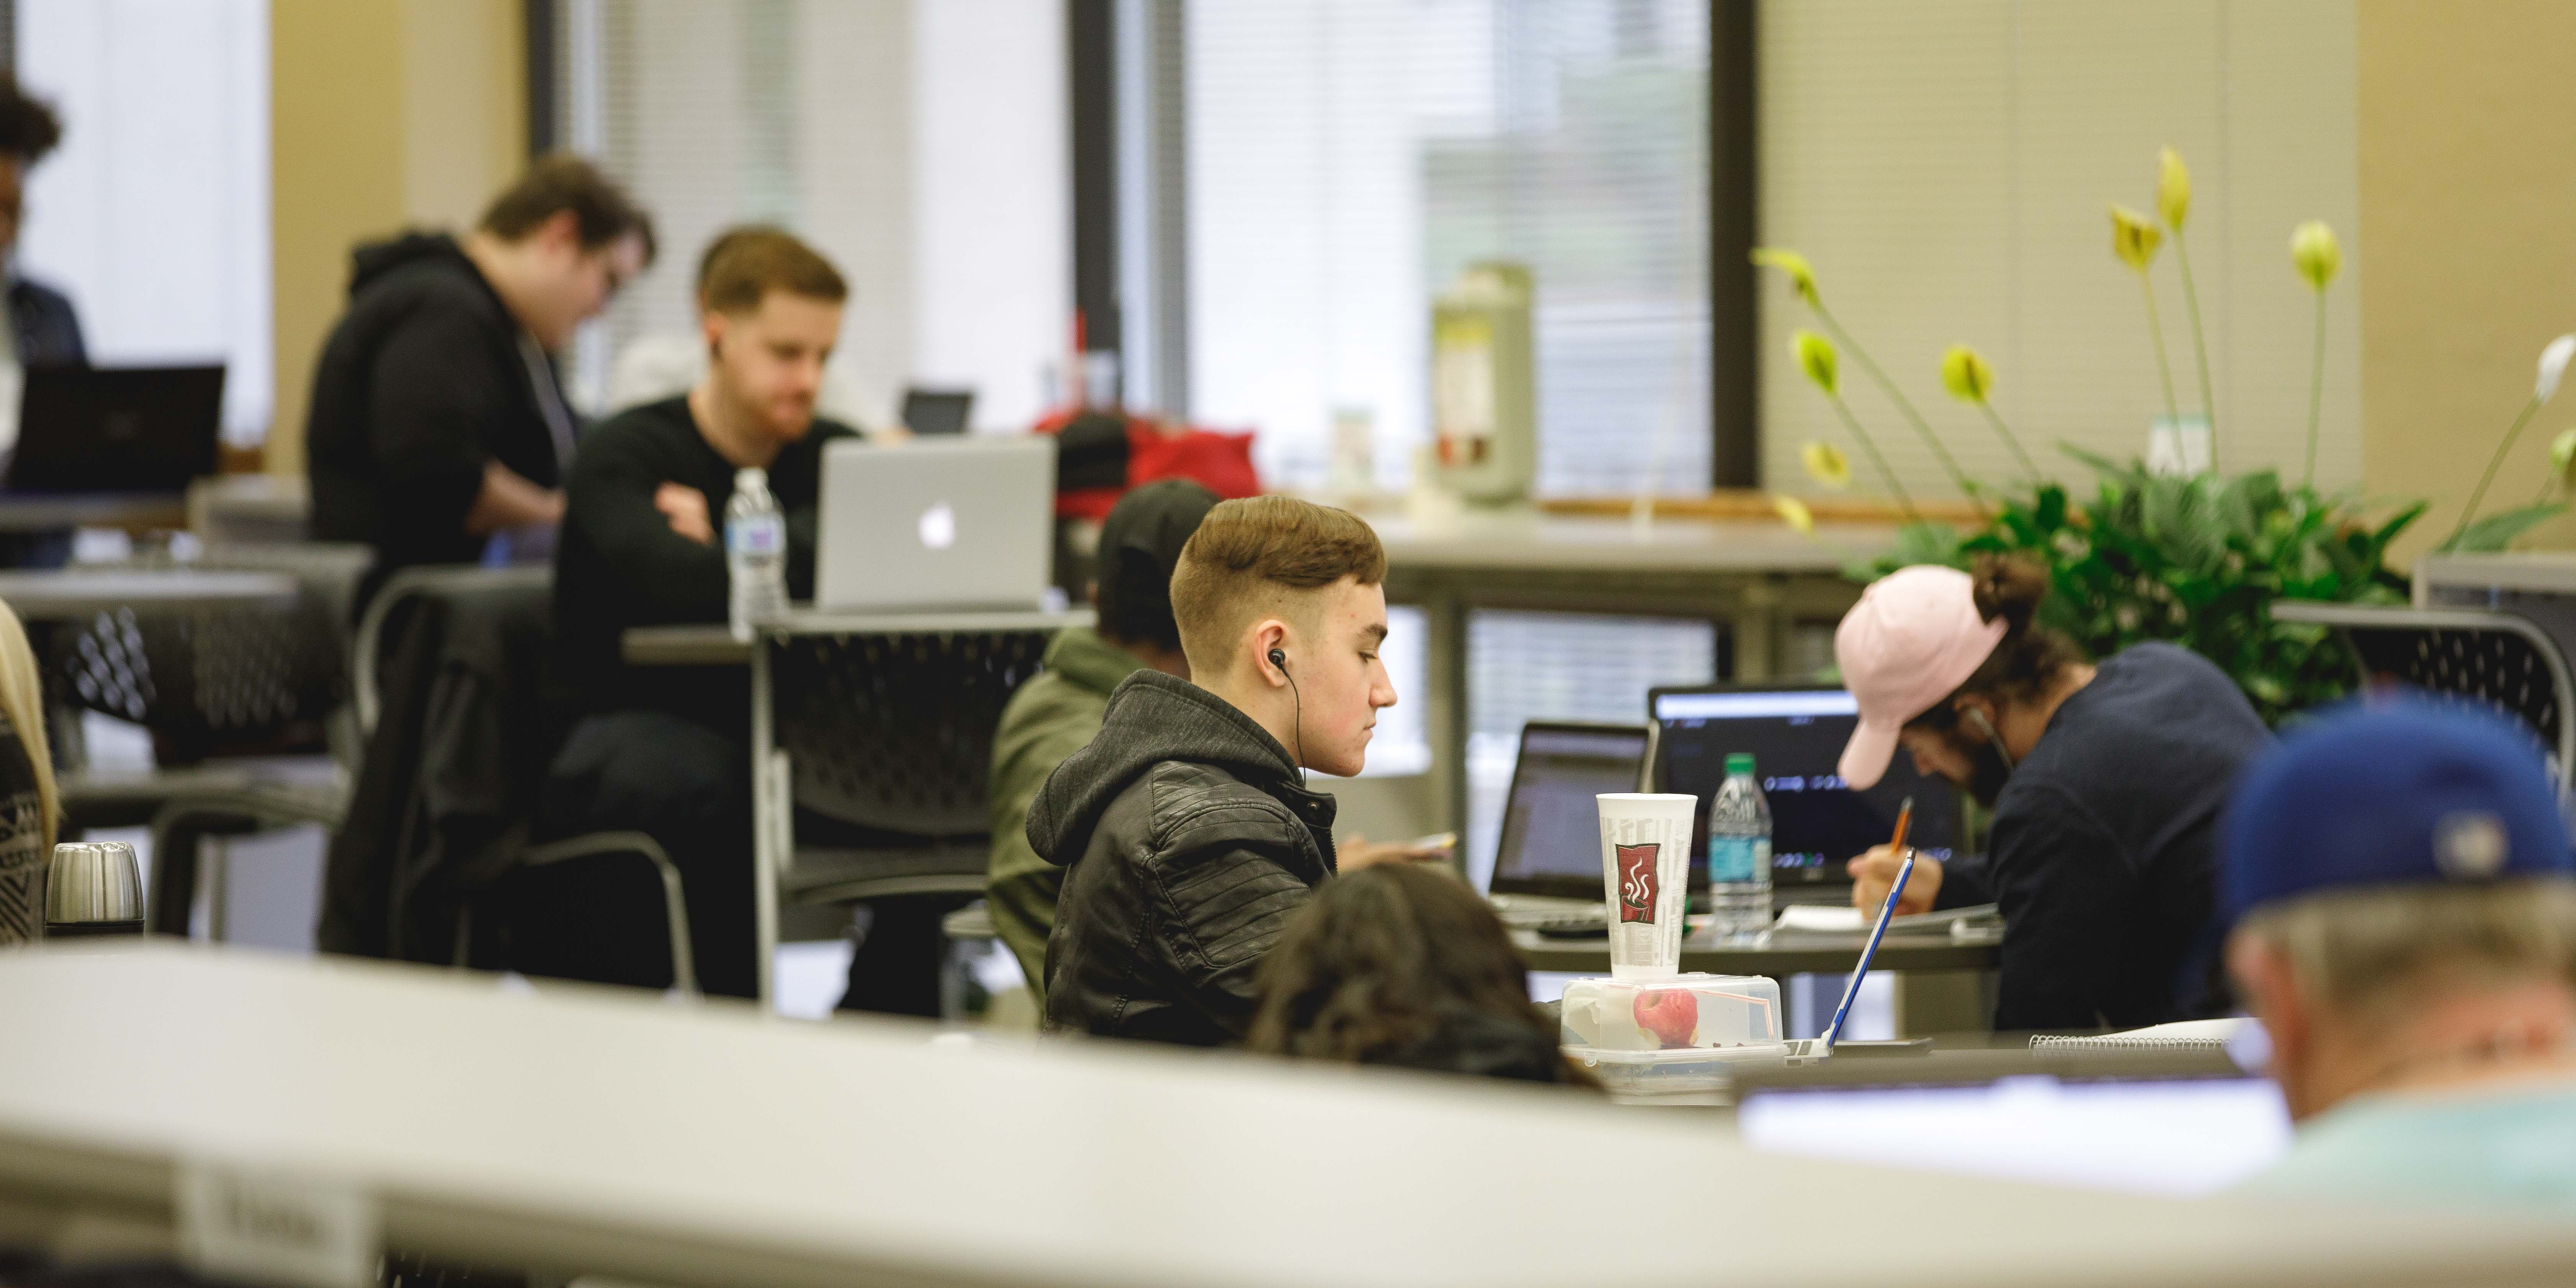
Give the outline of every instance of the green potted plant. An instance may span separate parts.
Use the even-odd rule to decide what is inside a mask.
[[[1792,356],[1824,396],[1905,517],[1892,550],[1849,571],[1863,581],[1917,562],[1963,566],[1981,551],[2037,557],[2051,572],[2049,622],[2101,657],[2143,640],[2171,640],[2196,650],[2228,671],[2269,721],[2338,696],[2348,689],[2353,663],[2342,641],[2322,628],[2272,621],[2268,604],[2282,598],[2368,603],[2402,603],[2406,583],[2384,564],[2389,544],[2425,512],[2427,504],[2369,503],[2354,489],[2320,493],[2314,482],[2326,318],[2324,297],[2340,270],[2340,245],[2323,222],[2302,223],[2291,236],[2292,265],[2316,296],[2316,349],[2305,466],[2295,485],[2270,468],[2225,473],[2210,392],[2209,367],[2183,232],[2189,215],[2190,179],[2181,157],[2169,148],[2160,153],[2156,219],[2113,206],[2113,251],[2140,278],[2170,423],[2183,421],[2158,327],[2152,273],[2159,246],[2170,237],[2180,269],[2209,439],[2209,467],[2190,473],[2162,473],[2060,444],[2094,476],[2089,490],[2047,480],[1992,403],[1996,371],[1974,348],[1954,344],[1940,358],[1939,383],[1953,398],[1975,407],[2020,464],[2026,477],[1997,487],[1967,477],[1924,416],[1827,308],[1813,266],[1794,250],[1756,249],[1754,263],[1784,272],[1819,329],[1794,332]],[[1983,521],[1968,531],[1924,520],[1867,430],[1840,396],[1840,370],[1845,353],[1886,394],[1975,506]],[[2532,504],[2479,519],[2478,510],[2513,439],[2555,392],[2576,344],[2573,335],[2553,342],[2543,354],[2535,392],[2508,429],[2444,550],[2493,550],[2568,507],[2544,495]],[[1848,485],[1850,466],[1834,444],[1817,442],[1801,451],[1809,474],[1828,488]],[[2561,477],[2576,458],[2576,430],[2552,446]],[[1777,495],[1783,517],[1805,530],[1803,502]]]

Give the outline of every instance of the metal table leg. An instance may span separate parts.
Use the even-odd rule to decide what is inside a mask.
[[[1424,596],[1419,605],[1425,624],[1425,733],[1430,746],[1437,789],[1438,829],[1464,832],[1468,812],[1467,746],[1471,728],[1470,712],[1467,610],[1462,596],[1444,587]]]
[[[773,755],[774,727],[771,656],[777,640],[764,636],[756,642],[751,654],[751,781],[753,813],[753,904],[756,922],[756,972],[758,1000],[764,1009],[774,1005],[774,970],[778,936],[778,876],[786,869],[786,855],[779,852],[778,840],[792,825],[792,819],[777,818],[776,802],[787,794],[773,780],[778,774]]]

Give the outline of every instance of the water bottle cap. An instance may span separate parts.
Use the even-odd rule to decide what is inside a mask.
[[[738,489],[756,485],[766,488],[766,468],[756,467],[744,467],[737,470],[735,484]]]
[[[1726,773],[1730,776],[1739,775],[1751,775],[1755,770],[1754,757],[1749,753],[1730,753],[1727,757],[1725,764]]]

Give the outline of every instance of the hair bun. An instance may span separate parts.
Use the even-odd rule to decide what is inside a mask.
[[[2025,558],[1988,553],[1976,556],[1971,568],[1974,603],[1982,618],[1991,621],[2002,616],[2011,631],[2026,629],[2050,587],[2047,572],[2036,562]]]

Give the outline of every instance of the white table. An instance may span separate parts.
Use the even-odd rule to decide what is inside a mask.
[[[27,621],[75,621],[122,608],[168,611],[222,608],[293,609],[300,593],[296,579],[290,574],[189,568],[88,568],[76,566],[57,570],[0,570],[0,599]]]
[[[390,1245],[459,1261],[679,1285],[1380,1285],[1749,1284],[1867,1288],[2036,1288],[2080,1281],[2229,1288],[2569,1282],[2576,1248],[2563,1223],[2216,1200],[2147,1200],[1765,1156],[1743,1147],[1722,1111],[1618,1109],[1577,1095],[1460,1080],[1103,1044],[1043,1049],[932,1050],[929,1026],[887,1018],[800,1024],[724,1003],[676,1006],[639,993],[571,986],[512,997],[483,977],[351,959],[317,961],[157,941],[0,954],[0,1230],[70,1234],[121,1221],[148,1240],[168,1234],[175,1162],[263,1165],[333,1179],[378,1203]]]

